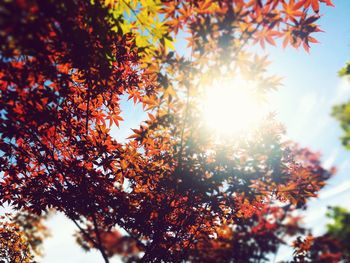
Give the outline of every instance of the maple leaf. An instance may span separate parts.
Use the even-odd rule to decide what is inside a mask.
[[[334,5],[331,0],[301,0],[300,3],[305,7],[303,8],[307,8],[311,6],[314,12],[318,13],[319,12],[320,4],[318,3],[322,2],[326,3],[329,7],[330,6],[334,7]]]
[[[110,114],[107,117],[107,118],[109,121],[109,126],[111,127],[113,123],[119,128],[119,122],[122,121],[123,121],[123,119],[120,115],[120,112],[114,112]]]
[[[304,3],[302,1],[300,2],[295,3],[294,0],[292,0],[288,2],[290,3],[284,2],[283,3],[283,11],[285,14],[285,19],[288,20],[296,21],[297,16],[298,17],[301,17],[304,13],[300,9]],[[309,0],[305,0],[307,1]],[[317,1],[319,0],[315,0]]]
[[[326,3],[327,6],[335,7],[335,6],[332,2],[332,0],[320,0],[321,2]]]
[[[265,28],[259,31],[260,32],[255,33],[255,42],[259,42],[262,48],[265,48],[265,41],[274,46],[276,45],[274,38],[280,36],[281,34],[280,32],[276,31],[269,30],[268,28]]]
[[[101,124],[105,125],[105,114],[103,112],[99,111],[94,113],[93,112],[93,116],[96,120],[97,125],[98,124],[103,123]]]

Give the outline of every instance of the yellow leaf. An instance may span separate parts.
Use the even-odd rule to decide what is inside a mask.
[[[172,40],[169,40],[169,39],[165,37],[164,39],[165,47],[170,49],[171,50],[175,50],[174,44]]]

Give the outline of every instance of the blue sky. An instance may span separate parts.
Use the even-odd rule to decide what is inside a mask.
[[[321,192],[319,198],[311,201],[304,220],[306,225],[312,228],[317,235],[322,232],[327,221],[324,216],[328,205],[339,205],[350,209],[350,180],[350,151],[343,150],[339,138],[342,133],[337,122],[330,115],[332,106],[336,103],[344,102],[350,99],[350,83],[338,77],[337,72],[350,58],[350,0],[334,0],[335,8],[328,8],[324,7],[320,10],[323,15],[319,23],[325,32],[316,34],[319,44],[313,45],[309,54],[302,50],[275,48],[268,49],[272,63],[269,68],[271,73],[284,77],[283,86],[271,96],[271,104],[277,113],[277,117],[286,127],[288,137],[304,146],[321,152],[324,165],[328,167],[335,165],[338,169],[337,174],[329,181],[327,186]],[[48,223],[52,230],[52,237],[45,242],[45,248],[46,254],[42,262],[47,263],[65,262],[69,263],[90,262],[102,262],[98,252],[85,253],[75,242],[72,236],[75,226],[60,214],[51,218]],[[145,118],[140,107],[131,107],[131,103],[123,102],[123,116],[126,121],[122,123],[120,129],[113,128],[112,133],[117,139],[123,139],[130,134],[130,127],[136,127]],[[178,43],[177,47],[182,48],[182,44]],[[116,257],[113,262],[120,262]]]
[[[321,152],[324,165],[328,167],[335,165],[338,171],[321,193],[319,199],[311,200],[305,220],[308,225],[314,228],[314,232],[319,233],[323,231],[326,222],[324,216],[327,206],[332,205],[341,205],[350,209],[350,202],[343,202],[350,199],[350,152],[345,150],[342,146],[339,139],[342,133],[338,122],[330,116],[333,104],[344,102],[350,99],[350,83],[345,79],[338,78],[337,73],[350,58],[350,1],[346,0],[334,1],[336,8],[324,8],[320,11],[324,14],[319,23],[325,32],[316,34],[319,44],[313,45],[309,54],[301,50],[295,50],[291,48],[286,50],[278,49],[271,49],[270,56],[272,63],[269,71],[285,77],[284,84],[272,97],[273,105],[277,108],[278,118],[286,125],[288,137],[313,150]]]

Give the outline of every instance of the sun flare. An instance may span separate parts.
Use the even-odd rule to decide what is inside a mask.
[[[220,134],[230,134],[230,135],[248,131],[256,126],[263,118],[262,104],[255,91],[257,86],[254,82],[246,80],[242,78],[228,79],[217,81],[211,86],[206,89],[205,97],[203,105],[203,117],[206,125]]]

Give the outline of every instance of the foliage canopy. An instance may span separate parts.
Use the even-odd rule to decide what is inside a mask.
[[[279,85],[279,78],[267,74],[268,58],[249,50],[256,44],[301,47],[308,51],[311,43],[318,42],[311,34],[321,31],[317,24],[320,4],[332,5],[330,0],[207,1],[148,0],[92,1],[15,0],[2,2],[0,12],[0,115],[0,140],[1,161],[0,202],[9,204],[15,210],[24,210],[40,214],[52,208],[63,213],[78,226],[77,240],[86,249],[97,248],[105,260],[117,253],[129,262],[246,262],[267,261],[269,253],[275,253],[286,237],[304,232],[293,210],[306,207],[307,199],[316,195],[333,172],[323,168],[317,154],[283,139],[283,128],[271,115],[257,128],[235,138],[226,138],[223,143],[202,121],[199,105],[205,88],[222,79],[242,76],[257,83],[255,92],[262,96]],[[110,134],[111,127],[122,122],[120,103],[124,96],[143,106],[149,117],[126,141],[117,141]],[[174,48],[174,40],[183,38],[184,33],[192,55],[186,56]]]

